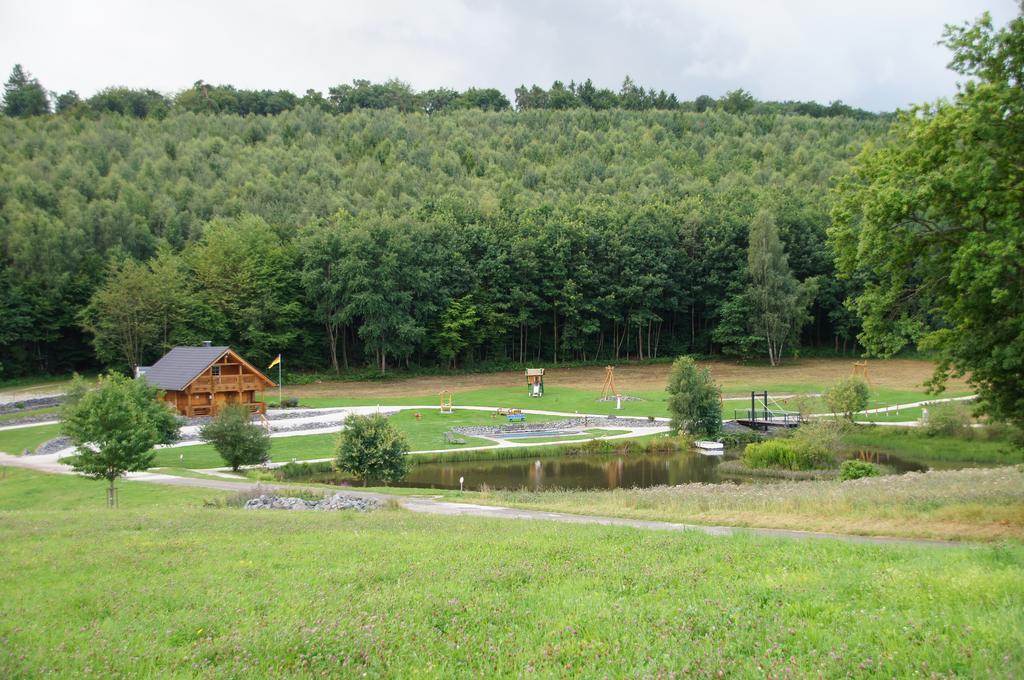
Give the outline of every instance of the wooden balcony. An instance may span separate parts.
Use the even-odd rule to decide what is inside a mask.
[[[207,404],[199,404],[187,406],[184,415],[189,416],[214,416],[221,408],[234,405],[245,407],[250,413],[266,415],[266,403],[262,402],[249,402],[247,403],[235,403],[237,404],[226,403],[217,405]]]
[[[200,378],[191,383],[191,392],[223,392],[228,391],[233,392],[263,389],[263,384],[256,376],[248,375],[230,375],[226,376],[216,376]]]

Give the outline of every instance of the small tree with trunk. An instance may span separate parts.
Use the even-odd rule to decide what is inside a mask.
[[[154,458],[153,447],[158,444],[170,443],[176,439],[180,423],[169,405],[160,400],[158,391],[143,380],[133,380],[118,374],[109,374],[99,379],[97,388],[80,396],[76,403],[63,410],[62,431],[75,443],[77,454],[72,461],[73,469],[93,478],[108,480],[108,507],[117,507],[115,480],[128,472],[146,470]]]
[[[720,390],[712,379],[708,370],[697,366],[692,357],[684,356],[676,359],[671,369],[667,389],[669,396],[668,404],[672,419],[672,429],[677,432],[683,431],[696,436],[716,437],[721,431],[721,405]]]
[[[828,407],[833,413],[840,414],[849,421],[853,421],[855,414],[866,409],[870,396],[869,388],[866,382],[859,377],[851,376],[837,382],[825,390],[823,397]]]
[[[336,463],[337,468],[362,480],[364,487],[371,478],[386,483],[399,481],[407,475],[409,446],[406,436],[395,428],[387,418],[379,413],[368,416],[351,416],[345,420],[345,430],[340,434]]]
[[[243,465],[257,465],[269,460],[270,439],[268,433],[262,428],[252,423],[250,411],[243,406],[233,405],[222,408],[214,418],[201,428],[200,436],[214,447],[227,465],[236,471]]]

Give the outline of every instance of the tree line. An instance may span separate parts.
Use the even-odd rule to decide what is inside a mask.
[[[830,178],[843,173],[856,150],[885,131],[882,121],[679,111],[459,111],[439,117],[362,109],[343,115],[307,105],[267,118],[175,112],[162,119],[103,114],[94,119],[57,116],[0,119],[0,339],[4,376],[46,372],[152,362],[170,345],[208,339],[233,346],[258,363],[284,351],[291,367],[430,365],[650,358],[685,352],[764,355],[761,330],[750,325],[760,310],[750,263],[749,231],[758,214],[778,235],[770,259],[775,282],[817,280],[813,303],[788,323],[784,344],[853,348],[858,322],[842,304],[849,290],[834,278],[827,238]],[[145,320],[137,335],[110,335],[118,314],[134,320],[131,300],[144,300]]]
[[[679,100],[674,93],[642,87],[627,75],[618,90],[597,87],[590,78],[581,83],[556,81],[547,89],[538,85],[516,87],[513,102],[498,89],[470,87],[462,91],[443,87],[417,91],[409,84],[398,79],[377,83],[362,79],[329,87],[326,95],[312,88],[300,96],[286,90],[261,90],[239,89],[229,85],[215,85],[200,81],[170,96],[148,88],[108,87],[85,99],[72,89],[60,94],[49,91],[21,65],[15,65],[5,87],[4,114],[15,118],[52,113],[79,116],[113,113],[142,118],[164,118],[172,112],[215,113],[268,116],[303,107],[313,107],[335,113],[348,113],[363,109],[380,110],[393,109],[405,113],[417,112],[430,114],[469,109],[489,111],[565,110],[579,108],[594,110],[671,110],[693,112],[716,110],[738,113],[803,115],[818,118],[843,116],[860,119],[887,118],[890,114],[877,114],[836,101],[826,105],[811,101],[760,101],[744,89],[736,89],[716,98],[704,94],[692,100]]]

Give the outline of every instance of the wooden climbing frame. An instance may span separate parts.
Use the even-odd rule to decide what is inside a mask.
[[[874,387],[868,371],[868,362],[866,360],[858,362],[854,362],[852,365],[851,377],[861,377],[869,386]]]
[[[605,370],[605,378],[602,390],[601,398],[604,399],[610,396],[618,396],[619,393],[615,384],[614,375],[614,367],[609,365]]]

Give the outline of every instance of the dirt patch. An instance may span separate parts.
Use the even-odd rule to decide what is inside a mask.
[[[435,396],[443,389],[466,391],[475,389],[519,387],[526,385],[522,371],[508,371],[497,373],[418,377],[383,381],[347,382],[340,381],[286,388],[289,394],[298,397],[323,397],[378,398],[410,396]],[[853,359],[795,359],[776,368],[723,361],[700,362],[708,368],[727,396],[769,385],[807,385],[809,390],[822,388],[835,381],[851,374]],[[934,364],[928,361],[897,359],[882,361],[869,361],[869,376],[876,387],[906,390],[921,390],[923,382],[932,376]],[[669,364],[651,365],[624,365],[616,368],[615,377],[619,390],[624,393],[660,390],[665,386],[670,368]],[[599,366],[578,368],[548,368],[545,377],[546,385],[599,392],[604,381],[605,369]],[[949,383],[949,389],[967,389],[963,380]]]

